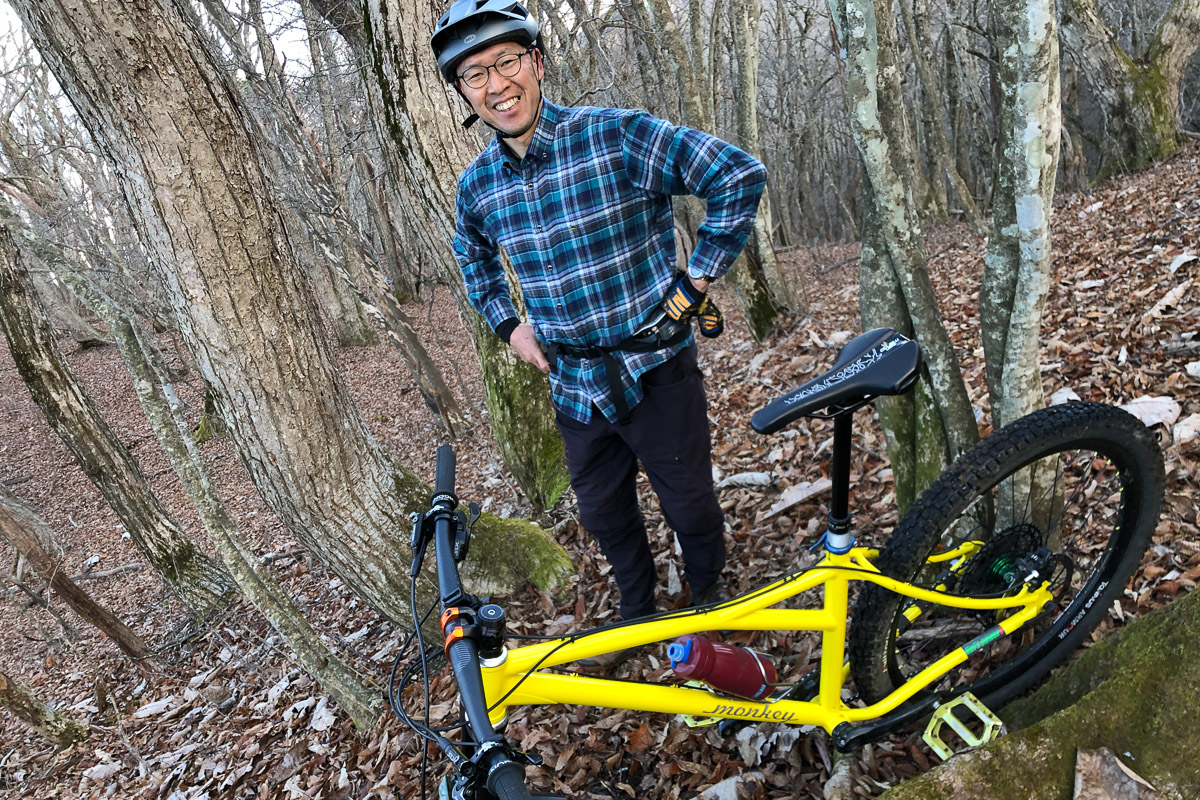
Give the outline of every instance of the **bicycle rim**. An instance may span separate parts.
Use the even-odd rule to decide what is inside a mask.
[[[1032,565],[1050,582],[1055,601],[1039,616],[1014,633],[974,650],[966,662],[928,689],[971,691],[988,704],[1000,704],[1027,690],[1076,647],[1105,616],[1137,566],[1157,518],[1162,488],[1161,457],[1151,434],[1132,417],[1103,405],[1046,409],[994,434],[931,488],[896,531],[880,562],[886,572],[921,586],[973,597],[1011,596],[1020,590]],[[874,615],[875,622],[852,634],[852,657],[867,662],[854,675],[865,700],[876,701],[938,658],[972,641],[1001,622],[1009,612],[980,612],[919,603],[871,586],[861,596],[855,615]]]

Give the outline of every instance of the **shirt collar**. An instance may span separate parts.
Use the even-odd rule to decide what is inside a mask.
[[[549,101],[543,96],[541,110],[534,134],[524,159],[533,160],[539,160],[548,159],[551,152],[557,126],[566,118],[566,112],[564,108]],[[510,149],[503,145],[503,140],[497,135],[494,140],[499,151],[511,166],[516,167],[520,164]]]

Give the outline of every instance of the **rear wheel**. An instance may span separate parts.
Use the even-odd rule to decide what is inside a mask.
[[[1014,633],[977,648],[967,661],[929,689],[971,691],[987,705],[998,705],[1026,691],[1081,643],[1122,593],[1149,542],[1161,509],[1164,481],[1163,459],[1155,435],[1133,416],[1109,405],[1073,403],[1037,411],[992,434],[963,456],[922,495],[893,532],[877,563],[883,573],[919,586],[975,597],[999,597],[1018,593],[1031,567],[1050,582],[1055,601],[1045,612]],[[1007,612],[971,611],[915,601],[868,583],[856,601],[849,637],[851,670],[862,699],[875,703],[925,667],[997,625]]]

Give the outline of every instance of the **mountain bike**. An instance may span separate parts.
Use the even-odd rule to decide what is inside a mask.
[[[454,490],[455,460],[449,445],[438,449],[435,487],[428,512],[413,515],[413,578],[418,574],[428,544],[434,544],[443,642],[427,652],[414,602],[414,633],[420,656],[399,676],[400,656],[388,684],[393,711],[424,738],[437,744],[454,765],[440,796],[456,800],[529,799],[524,768],[540,759],[519,749],[502,735],[509,708],[535,704],[589,705],[717,719],[723,733],[756,722],[820,726],[846,751],[934,715],[960,730],[946,709],[961,703],[985,725],[995,719],[989,710],[1027,691],[1082,644],[1122,595],[1155,531],[1164,491],[1164,464],[1156,436],[1134,416],[1111,406],[1081,401],[1039,410],[991,434],[967,452],[920,496],[879,550],[855,545],[849,508],[853,413],[878,397],[901,394],[913,387],[922,366],[918,344],[893,330],[877,328],[847,343],[829,371],[774,400],[752,417],[752,429],[768,435],[804,417],[831,420],[834,428],[828,525],[818,544],[820,561],[732,599],[554,637],[507,634],[504,608],[466,592],[458,576],[479,506],[461,510]],[[452,666],[462,717],[458,740],[408,714],[399,696],[440,650]],[[812,631],[821,636],[818,664],[780,675],[769,655],[702,636],[713,631]],[[663,642],[676,675],[659,681],[620,680],[566,670],[564,665],[611,651]],[[819,606],[795,608],[791,598],[819,590]],[[697,669],[701,655],[726,669]]]

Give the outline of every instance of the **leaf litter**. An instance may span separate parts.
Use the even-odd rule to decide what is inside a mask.
[[[236,604],[206,632],[180,626],[181,610],[148,569],[88,582],[85,588],[160,648],[157,662],[136,669],[93,629],[80,625],[75,640],[60,642],[55,622],[10,596],[0,607],[0,668],[93,730],[89,741],[60,752],[0,712],[0,798],[418,798],[422,747],[390,716],[362,733],[291,660],[280,638],[245,604]],[[1200,304],[1191,288],[1200,273],[1200,165],[1194,144],[1165,165],[1058,200],[1054,276],[1043,324],[1043,380],[1047,397],[1150,405],[1167,457],[1167,502],[1151,548],[1123,598],[1096,636],[1192,590],[1200,576],[1200,537],[1193,500],[1200,463]],[[768,438],[750,433],[752,412],[831,365],[838,349],[858,329],[855,245],[780,252],[782,266],[796,285],[822,285],[807,317],[791,320],[761,345],[748,340],[732,294],[721,303],[730,319],[722,339],[700,342],[712,423],[716,475],[735,477],[718,492],[727,517],[731,590],[740,591],[812,562],[806,546],[823,529],[831,453],[829,423],[802,421]],[[822,798],[835,767],[824,733],[763,724],[723,740],[713,727],[691,728],[669,715],[585,708],[533,707],[512,710],[507,735],[546,762],[529,774],[536,790],[586,798]],[[227,440],[206,443],[203,454],[238,524],[311,620],[360,674],[381,687],[404,632],[381,620],[297,545],[257,496]],[[139,560],[119,524],[22,390],[0,395],[0,479],[37,508],[62,536],[69,570],[109,569]],[[468,447],[459,446],[459,493],[505,515],[531,513],[502,464],[487,430],[477,366],[452,306],[431,293],[410,315],[479,424]],[[349,386],[376,438],[396,457],[431,479],[434,449],[443,439],[394,351],[384,346],[339,352]],[[541,519],[570,553],[577,569],[553,595],[525,589],[504,600],[515,632],[544,633],[610,621],[617,594],[606,562],[575,519],[571,497]],[[930,273],[968,385],[986,431],[988,406],[977,323],[983,241],[960,225],[927,234]],[[145,422],[114,349],[74,352],[69,358],[172,512],[206,548],[208,543]],[[852,503],[861,540],[881,544],[897,519],[883,433],[865,412],[856,421]],[[837,783],[854,796],[870,797],[930,767],[931,761],[916,732],[887,738],[840,761]],[[644,478],[638,489],[662,577],[660,605],[685,603],[673,537]],[[732,633],[730,640],[782,655],[776,665],[799,673],[819,652],[819,642],[803,633]],[[669,678],[663,653],[646,647],[613,674],[617,678]],[[431,679],[431,715],[442,724],[457,721],[449,676],[441,669]],[[180,394],[198,412],[204,391],[194,376],[180,385]],[[6,351],[0,354],[0,381],[21,385]],[[163,347],[181,367],[179,343],[167,338]],[[424,702],[413,688],[404,699],[413,714]],[[439,753],[430,753],[431,776],[445,772]]]

